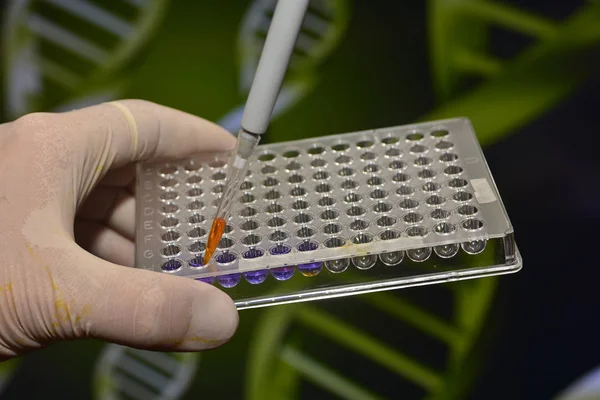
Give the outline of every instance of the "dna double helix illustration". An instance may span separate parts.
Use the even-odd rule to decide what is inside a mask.
[[[167,4],[166,0],[123,0],[100,3],[83,0],[13,0],[8,5],[2,25],[4,85],[4,112],[8,118],[16,118],[24,114],[36,111],[60,111],[79,108],[113,99],[119,96],[126,88],[120,74],[127,65],[140,51],[156,29]]]
[[[286,77],[272,115],[272,120],[289,110],[306,96],[314,86],[318,78],[318,66],[337,46],[340,42],[346,29],[349,17],[349,0],[312,0],[309,4],[298,39],[290,63]],[[272,18],[277,0],[256,0],[249,7],[243,19],[238,35],[237,51],[238,55],[238,84],[239,94],[244,100],[248,94]],[[240,127],[244,104],[242,103],[223,116],[218,123],[230,132],[236,134]]]
[[[185,393],[198,368],[199,360],[197,353],[164,353],[139,350],[117,345],[107,345],[96,366],[94,377],[94,390],[95,398],[106,400],[117,400],[123,398],[138,400],[158,399],[165,400],[175,400]]]
[[[247,399],[296,398],[299,382],[307,381],[326,392],[347,399],[381,399],[377,385],[358,384],[346,369],[331,366],[326,356],[315,351],[297,334],[300,328],[308,334],[304,337],[333,343],[345,357],[353,357],[390,373],[396,385],[402,382],[417,388],[424,399],[458,399],[475,376],[477,345],[496,291],[496,280],[487,279],[437,287],[427,291],[447,300],[452,315],[444,315],[428,301],[402,293],[386,293],[357,297],[354,302],[383,325],[403,324],[446,349],[443,368],[435,368],[410,352],[418,343],[393,346],[380,339],[374,330],[363,326],[357,318],[317,304],[273,308],[262,314],[252,339],[253,347],[247,360],[246,393]],[[431,120],[460,115],[472,116],[483,144],[491,143],[521,124],[535,119],[584,81],[581,75],[563,73],[562,63],[573,62],[600,41],[599,2],[589,2],[563,21],[555,21],[504,2],[484,0],[429,0],[427,5],[432,77],[439,106],[423,118]],[[163,0],[115,0],[106,5],[88,0],[12,0],[3,21],[4,113],[9,119],[37,110],[68,110],[115,99],[125,93],[127,76],[123,71],[157,29],[169,1]],[[114,345],[106,345],[96,365],[94,385],[96,399],[178,399],[185,394],[201,363],[199,354],[152,353]],[[295,52],[272,118],[276,119],[289,112],[316,87],[319,80],[318,66],[336,49],[345,34],[350,14],[349,0],[312,0]],[[217,122],[235,135],[239,127],[245,98],[248,93],[276,0],[253,0],[244,13],[237,36],[239,102]],[[492,25],[534,39],[532,44],[513,57],[503,60],[493,54],[485,35]],[[0,390],[10,382],[19,362],[0,363]],[[96,31],[92,40],[86,30],[92,25]],[[465,89],[464,82],[472,82],[475,77],[478,83]],[[73,19],[84,20],[88,24],[74,24]]]
[[[14,0],[8,4],[2,25],[4,81],[4,115],[10,120],[35,111],[68,111],[117,99],[127,91],[127,64],[144,50],[143,46],[160,26],[160,22],[168,5],[168,0],[122,0],[100,3],[87,0]],[[175,400],[185,393],[198,368],[200,354],[156,353],[138,350],[116,345],[106,345],[95,369],[94,388],[96,398],[104,400],[122,398]],[[348,19],[347,0],[313,0],[310,4],[290,65],[288,73],[273,114],[273,120],[288,111],[312,89],[317,77],[316,66],[335,49],[343,35]],[[245,99],[249,91],[277,0],[255,0],[250,3],[242,19],[237,38],[239,104],[223,116],[218,123],[234,134],[238,131]],[[16,361],[0,365],[0,394],[4,384],[8,384],[18,365]]]
[[[382,391],[389,390],[397,397],[447,400],[463,398],[476,377],[482,356],[480,342],[498,286],[495,277],[429,287],[420,298],[414,289],[365,295],[346,300],[342,305],[329,302],[270,308],[260,316],[248,362],[257,368],[249,368],[246,377],[246,398],[252,400],[271,398],[298,399],[307,387],[323,395],[346,399],[388,399]],[[422,117],[423,121],[468,114],[477,127],[480,143],[490,144],[522,125],[535,119],[582,84],[586,75],[568,73],[574,59],[585,65],[586,52],[600,45],[600,29],[590,29],[600,17],[600,3],[589,3],[580,7],[562,21],[552,20],[542,15],[524,11],[509,2],[478,0],[429,0],[427,5],[432,77],[439,106]],[[511,58],[500,58],[493,53],[487,35],[492,27],[533,39],[533,43]],[[576,387],[579,398],[593,383],[591,378]],[[369,380],[356,369],[370,369]],[[394,341],[381,332],[393,330]],[[523,93],[532,93],[524,101]],[[478,78],[471,86],[464,84]],[[326,356],[323,348],[331,349]],[[499,114],[499,104],[505,105]]]

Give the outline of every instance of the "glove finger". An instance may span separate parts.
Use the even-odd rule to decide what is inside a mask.
[[[82,247],[91,253],[105,260],[113,263],[130,267],[134,267],[135,257],[135,246],[133,242],[109,227],[100,223],[92,221],[79,220],[75,222],[75,238],[77,242]]]
[[[124,267],[103,261],[82,252],[81,261],[85,263],[89,280],[95,284],[87,285],[89,306],[79,322],[79,332],[84,336],[122,344],[132,347],[151,350],[170,351],[196,351],[214,348],[228,341],[237,329],[238,321],[238,313],[230,297],[215,287],[204,283],[186,278],[144,270]]]

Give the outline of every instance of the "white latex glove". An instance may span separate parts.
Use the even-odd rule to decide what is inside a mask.
[[[236,141],[229,133],[212,123],[176,110],[143,101],[125,100],[61,114],[34,113],[0,126],[0,360],[20,355],[59,340],[94,338],[138,348],[165,351],[196,351],[216,347],[226,342],[237,330],[238,314],[230,297],[211,285],[189,279],[132,268],[134,259],[135,203],[133,194],[134,168],[132,163],[139,160],[186,157],[203,151],[230,150]]]

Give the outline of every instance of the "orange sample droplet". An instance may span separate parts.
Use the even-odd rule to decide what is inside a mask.
[[[203,265],[206,265],[210,260],[224,232],[226,225],[226,221],[222,218],[215,218],[212,225],[208,238],[207,243],[206,250],[203,262]]]

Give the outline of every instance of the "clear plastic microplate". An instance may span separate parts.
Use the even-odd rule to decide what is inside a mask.
[[[514,240],[513,230],[469,119],[453,119],[342,134],[259,146],[257,153],[251,161],[247,177],[242,184],[224,235],[210,264],[202,265],[206,241],[226,178],[228,154],[202,154],[195,158],[174,163],[143,163],[138,166],[136,264],[138,268],[197,279],[218,285],[232,297],[239,309],[335,297],[488,276],[519,271],[522,261]]]

